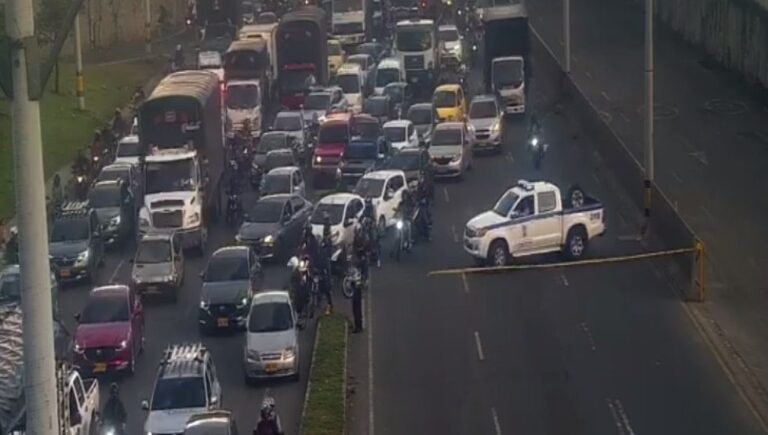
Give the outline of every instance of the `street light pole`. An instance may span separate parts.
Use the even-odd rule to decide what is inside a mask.
[[[150,0],[144,0],[145,16],[145,49],[147,54],[151,54],[152,50],[151,41],[151,5]]]
[[[653,0],[645,0],[645,107],[644,144],[645,177],[644,180],[644,197],[645,217],[647,221],[650,217],[652,194],[651,186],[654,180],[654,48],[653,23],[654,17],[653,4]]]
[[[571,72],[571,23],[570,0],[563,0],[563,28],[564,50],[564,60],[563,65],[564,71],[568,76]]]
[[[38,77],[28,77],[29,73],[40,74],[37,42],[34,32],[34,19],[33,0],[9,0],[6,21],[6,28],[9,36],[15,43],[11,52],[11,71],[13,83],[12,117],[11,130],[13,143],[16,196],[16,207],[19,231],[19,260],[21,276],[22,311],[23,315],[24,391],[26,406],[26,433],[30,435],[50,435],[59,433],[58,409],[50,277],[49,253],[47,241],[47,219],[44,181],[39,96],[31,92],[39,81]]]
[[[80,110],[84,110],[85,108],[84,86],[81,39],[80,28],[80,14],[78,13],[75,18],[74,23],[75,56],[76,58],[76,92],[78,100],[78,106]]]

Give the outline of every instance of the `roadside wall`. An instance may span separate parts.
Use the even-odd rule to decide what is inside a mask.
[[[726,67],[739,71],[750,80],[759,81],[764,87],[768,87],[768,0],[655,0],[656,14],[665,24],[682,36],[685,40],[698,46]]]
[[[81,30],[84,44],[88,44],[90,48],[104,48],[120,43],[144,40],[144,0],[85,0],[81,14]],[[186,0],[150,0],[151,18],[153,33],[157,35],[160,31],[158,21],[161,6],[165,8],[172,23],[178,24],[183,21],[186,8]]]

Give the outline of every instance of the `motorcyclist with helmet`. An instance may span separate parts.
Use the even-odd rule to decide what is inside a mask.
[[[119,386],[115,383],[111,383],[109,397],[105,404],[101,416],[101,423],[102,427],[114,428],[117,433],[122,434],[126,434],[126,428],[127,416],[125,408],[119,396]]]
[[[282,428],[280,419],[275,410],[275,405],[274,400],[270,397],[266,397],[263,401],[260,413],[260,418],[255,429],[253,431],[253,435],[284,435],[284,432]]]
[[[411,222],[415,206],[415,202],[412,194],[409,189],[404,189],[400,203],[397,208],[396,212],[402,220],[403,224],[403,231],[405,239],[405,249],[410,250],[413,242],[412,229],[412,222]]]
[[[173,64],[174,70],[180,70],[184,68],[185,62],[182,44],[177,44],[174,54],[173,60]]]

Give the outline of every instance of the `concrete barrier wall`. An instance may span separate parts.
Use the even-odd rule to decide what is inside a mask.
[[[656,14],[663,22],[689,42],[700,47],[724,66],[738,71],[751,80],[759,81],[764,87],[768,87],[768,0],[655,0]]]
[[[535,33],[531,39],[535,62],[536,73],[539,80],[553,80],[559,84],[561,94],[573,109],[569,113],[573,114],[575,122],[596,140],[593,144],[608,168],[613,172],[614,177],[639,209],[644,209],[644,194],[643,190],[644,170],[641,164],[637,161],[624,143],[603,118],[601,114],[572,79],[564,74],[555,55]],[[696,239],[692,230],[678,213],[674,206],[656,185],[652,183],[652,211],[649,225],[652,232],[658,236],[667,249],[688,248],[693,247]],[[691,257],[686,254],[673,257],[680,272],[684,278],[689,279],[692,271]]]

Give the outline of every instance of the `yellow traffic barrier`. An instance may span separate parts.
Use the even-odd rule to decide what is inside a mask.
[[[481,267],[437,270],[428,272],[428,276],[450,275],[480,273],[496,273],[515,270],[551,269],[591,265],[633,261],[668,256],[697,252],[699,244],[701,247],[701,252],[703,252],[703,246],[699,241],[694,248],[685,248],[628,255],[604,258],[600,258],[563,262],[540,264],[514,265],[491,267]],[[703,265],[700,273],[703,278]]]

